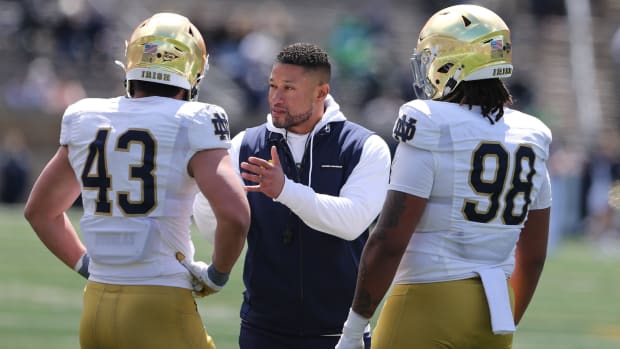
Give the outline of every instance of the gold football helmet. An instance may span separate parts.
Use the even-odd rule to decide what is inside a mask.
[[[422,99],[439,99],[451,93],[461,81],[477,80],[493,78],[503,78],[511,76],[513,70],[511,49],[510,32],[504,21],[495,13],[483,7],[474,5],[457,5],[440,10],[429,19],[421,30],[411,61],[414,78],[414,89],[417,96]]]
[[[199,31],[186,17],[173,13],[158,13],[144,21],[135,29],[126,45],[126,80],[140,80],[176,86],[189,90],[188,96],[190,100],[196,99],[199,84],[208,67],[208,55],[204,41]]]

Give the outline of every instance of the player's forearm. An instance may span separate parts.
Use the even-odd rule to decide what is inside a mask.
[[[392,282],[402,258],[426,205],[427,199],[396,191],[390,190],[387,195],[383,209],[380,217],[364,248],[360,264],[357,287],[352,309],[359,314],[368,318],[372,316]]]
[[[547,253],[548,230],[550,215],[550,208],[530,210],[526,222],[520,236],[515,253],[515,268],[510,280],[515,296],[515,305],[514,315],[515,323],[518,324],[526,310],[533,296],[543,269]]]
[[[522,261],[518,263],[511,277],[510,282],[514,292],[514,316],[515,324],[519,323],[532,299],[538,284],[544,265],[544,260],[535,260],[533,261]]]
[[[80,187],[68,160],[68,150],[67,146],[61,146],[45,167],[35,183],[30,194],[24,209],[24,215],[43,243],[47,246],[49,250],[68,266],[73,268],[78,260],[85,253],[85,247],[81,242],[71,222],[65,213],[71,206],[80,193]]]
[[[352,306],[352,309],[357,313],[369,319],[373,316],[377,308],[385,295],[391,284],[401,259],[404,250],[393,250],[389,249],[382,243],[381,238],[382,232],[375,230],[369,239],[364,249],[359,268],[356,290]]]
[[[47,248],[58,258],[65,264],[73,269],[78,260],[85,253],[86,249],[80,240],[72,224],[67,215],[63,213],[53,217],[49,217],[32,212],[26,211],[25,216],[40,239]]]
[[[242,252],[249,227],[249,219],[245,220],[243,216],[235,219],[224,220],[220,219],[216,228],[214,246],[214,250],[212,256],[212,262],[218,271],[225,273],[230,272]]]

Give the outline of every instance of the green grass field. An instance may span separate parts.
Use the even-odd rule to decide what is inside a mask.
[[[539,289],[517,332],[514,349],[620,349],[620,248],[614,253],[602,254],[598,249],[577,241],[564,242],[549,258]],[[43,246],[22,216],[21,207],[0,206],[0,349],[67,349],[78,348],[78,330],[81,306],[81,296],[84,280],[61,263]],[[211,297],[197,300],[206,327],[215,339],[219,349],[237,348],[239,320],[238,310],[242,291],[239,263],[229,284],[222,292]],[[201,237],[195,237],[199,257],[207,258],[210,249]],[[72,214],[77,217],[78,211]]]

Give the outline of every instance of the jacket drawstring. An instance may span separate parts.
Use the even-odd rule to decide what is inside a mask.
[[[309,164],[310,162],[309,169],[309,173],[308,186],[311,187],[312,187],[312,180],[313,160],[313,147],[314,133],[314,129],[312,133],[311,131],[310,140],[310,149],[309,147],[310,155],[310,159]]]

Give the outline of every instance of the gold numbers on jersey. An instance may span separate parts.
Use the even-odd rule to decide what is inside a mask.
[[[462,210],[464,218],[470,221],[482,223],[489,223],[501,213],[502,223],[508,225],[519,225],[525,220],[531,200],[530,196],[532,188],[533,177],[536,172],[534,168],[535,154],[532,148],[527,145],[520,145],[512,155],[501,144],[494,142],[482,142],[472,151],[471,165],[468,180],[470,186],[477,196],[485,197],[486,206],[483,203],[483,199],[465,199]],[[489,160],[493,163],[493,173],[484,166]],[[508,172],[514,162],[513,170],[509,179]],[[523,163],[528,164],[525,169]]]
[[[129,179],[140,181],[141,185],[141,194],[139,200],[131,200],[128,192],[117,192],[116,202],[123,213],[128,216],[145,216],[157,206],[156,189],[155,164],[157,145],[155,139],[148,130],[140,129],[130,129],[118,136],[115,151],[127,153],[132,145],[140,146],[142,150],[142,157],[140,163],[130,165],[129,172]],[[106,128],[100,128],[97,133],[95,138],[89,146],[89,150],[81,176],[83,190],[98,190],[96,202],[95,215],[110,215],[112,211],[111,206],[112,202],[109,198],[108,192],[112,189],[111,178],[108,169],[106,146],[110,129]]]

